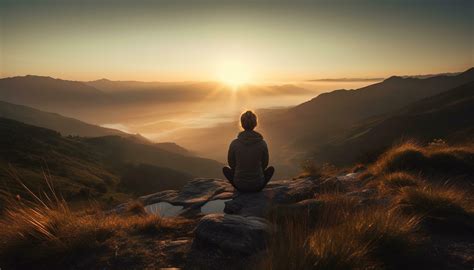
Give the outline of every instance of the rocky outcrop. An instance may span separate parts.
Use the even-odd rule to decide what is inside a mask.
[[[186,269],[221,269],[223,265],[231,265],[237,269],[248,268],[253,262],[257,262],[272,234],[272,228],[269,221],[265,219],[273,207],[283,207],[288,211],[294,213],[301,211],[318,211],[322,205],[315,197],[315,193],[324,190],[345,190],[348,185],[353,185],[355,176],[353,174],[323,180],[308,177],[290,180],[271,181],[261,192],[253,193],[241,193],[237,191],[226,181],[219,179],[201,178],[190,181],[179,191],[164,191],[139,198],[145,206],[164,202],[184,208],[178,215],[200,220],[194,230],[194,239],[187,257]],[[214,214],[211,209],[216,209]]]
[[[244,269],[249,267],[253,262],[257,262],[259,257],[265,249],[268,240],[271,233],[271,226],[267,220],[257,217],[244,217],[239,215],[221,214],[209,214],[202,218],[195,230],[195,235],[191,251],[188,256],[187,268],[192,269],[221,269],[225,265],[227,269]]]

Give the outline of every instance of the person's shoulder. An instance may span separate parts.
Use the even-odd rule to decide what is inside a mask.
[[[239,142],[238,138],[234,139],[233,139],[230,144],[230,147],[234,146]]]

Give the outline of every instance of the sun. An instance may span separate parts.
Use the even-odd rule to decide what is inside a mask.
[[[241,86],[249,83],[251,79],[250,72],[242,64],[236,63],[228,63],[221,67],[218,73],[218,80],[230,87],[234,90],[238,90]]]

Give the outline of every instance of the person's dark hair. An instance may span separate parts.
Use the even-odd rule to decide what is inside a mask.
[[[244,130],[253,130],[257,125],[257,116],[251,111],[247,111],[242,114],[240,119],[241,121],[241,125]]]

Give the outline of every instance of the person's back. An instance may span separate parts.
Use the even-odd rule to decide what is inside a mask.
[[[229,147],[228,156],[228,161],[230,168],[226,166],[223,170],[225,176],[237,190],[244,192],[257,192],[264,188],[272,176],[274,171],[274,167],[268,167],[269,157],[267,145],[261,134],[253,130],[257,123],[256,115],[250,111],[248,111],[241,115],[241,122],[242,126],[245,130],[239,133],[237,139],[233,140]]]

